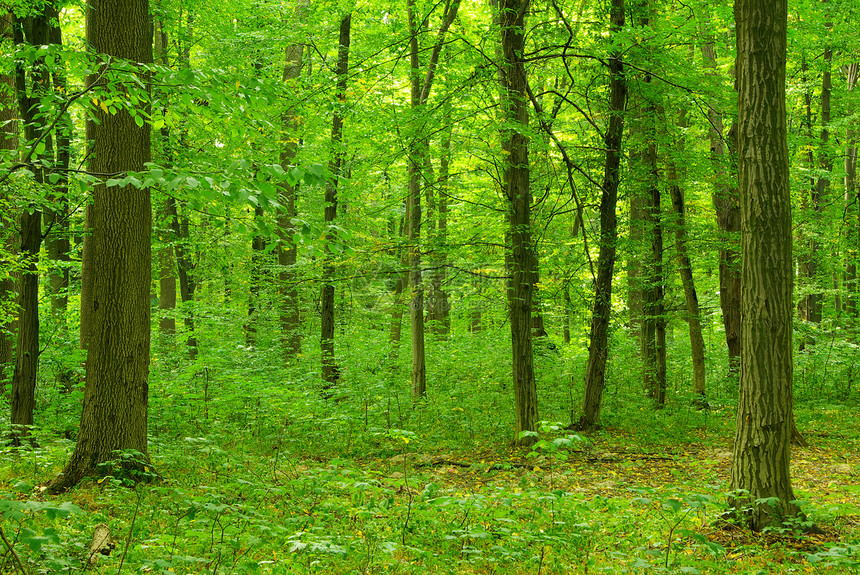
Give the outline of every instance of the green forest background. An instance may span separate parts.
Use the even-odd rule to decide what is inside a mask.
[[[2,7],[0,198],[0,374],[4,446],[0,452],[0,572],[281,573],[576,573],[605,572],[766,573],[860,571],[860,461],[857,262],[860,245],[860,192],[856,181],[860,56],[860,6],[849,0],[799,0],[788,5],[786,96],[795,280],[792,478],[801,513],[762,531],[731,519],[730,470],[738,400],[740,236],[736,149],[735,22],[731,7],[702,2],[620,2],[625,24],[610,26],[611,2],[584,0],[522,3],[527,122],[516,122],[496,2],[357,2],[149,0],[150,20],[126,25],[152,26],[152,63],[98,58],[87,48],[84,2],[6,1]],[[78,440],[86,376],[81,311],[86,212],[100,181],[115,194],[147,189],[152,201],[147,448],[118,450],[76,489],[57,495],[46,489],[64,468]],[[610,65],[623,60],[627,93],[618,187],[618,241],[608,328],[608,358],[599,419],[587,421],[584,408],[610,119]],[[534,361],[534,419],[521,426],[509,299],[517,263],[506,186],[510,134],[527,140],[532,295],[529,361]],[[89,164],[87,117],[122,117],[151,134],[150,158],[142,168],[101,174]],[[424,381],[415,373],[417,319],[426,374]],[[16,404],[18,384],[32,387],[30,405]],[[344,22],[351,30],[345,61]]]

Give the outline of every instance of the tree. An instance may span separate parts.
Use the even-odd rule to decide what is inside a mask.
[[[28,205],[20,213],[18,219],[21,254],[24,259],[24,268],[20,274],[19,291],[19,316],[14,369],[12,381],[11,408],[12,440],[17,445],[28,433],[34,417],[36,381],[39,353],[39,278],[38,267],[42,238],[42,211],[35,205]],[[27,69],[19,63],[16,72],[16,88],[18,97],[20,118],[24,128],[24,136],[28,146],[34,149],[28,155],[37,161],[32,170],[37,187],[46,184],[46,166],[53,162],[53,146],[46,115],[40,108],[40,103],[50,88],[50,75],[45,64],[45,59],[41,56]],[[15,28],[16,41],[20,44],[25,42],[32,46],[42,46],[50,43],[51,7],[44,7],[42,11],[21,19]]]
[[[787,0],[736,0],[735,15],[737,31],[738,147],[743,261],[742,268],[740,387],[732,469],[733,504],[754,529],[780,525],[783,518],[797,514],[789,470],[790,446],[793,421],[793,357],[792,334],[793,306],[793,272],[789,170],[785,100],[785,82],[787,39]]]
[[[525,431],[535,431],[538,423],[538,411],[532,340],[532,318],[534,266],[536,262],[531,227],[531,196],[529,184],[528,126],[529,120],[526,71],[523,59],[525,44],[525,19],[529,6],[529,0],[500,0],[498,14],[501,37],[502,59],[499,63],[502,107],[504,118],[504,126],[501,133],[503,162],[502,189],[507,202],[508,236],[510,244],[508,298],[512,341],[513,375],[516,420],[515,427],[515,441],[527,444],[533,441],[533,437],[521,435]]]
[[[730,372],[737,372],[741,346],[740,308],[741,290],[739,236],[740,228],[740,208],[736,175],[736,124],[732,124],[727,135],[724,129],[725,111],[716,94],[711,94],[708,100],[708,127],[711,161],[713,166],[715,183],[713,198],[718,228],[721,234],[719,253],[719,288],[722,316],[728,353]],[[707,20],[702,26],[701,35],[704,39],[701,48],[704,64],[710,78],[721,87],[718,76],[714,34],[710,29],[711,23]]]
[[[609,122],[604,136],[605,158],[600,209],[600,234],[597,273],[594,283],[589,353],[585,377],[585,390],[581,417],[573,427],[582,430],[592,429],[598,423],[608,357],[609,326],[611,315],[612,283],[615,262],[617,235],[617,218],[616,211],[620,173],[620,161],[627,91],[620,49],[611,53],[608,61],[609,75]],[[625,25],[624,0],[613,0],[610,9],[610,32],[615,35],[620,34]]]
[[[343,147],[343,118],[348,75],[351,22],[351,13],[346,13],[341,20],[339,30],[335,111],[332,119],[331,138],[331,156],[329,164],[330,179],[326,182],[325,195],[324,223],[326,227],[325,241],[328,246],[332,246],[337,237],[334,224],[337,214],[338,199],[337,195],[339,182],[343,175],[345,153]],[[336,364],[334,342],[335,312],[335,288],[332,282],[334,269],[331,259],[331,252],[329,249],[324,257],[321,296],[321,351],[322,375],[327,387],[333,386],[339,378],[339,370]]]
[[[4,161],[7,155],[9,160],[14,159],[18,146],[18,132],[15,96],[15,78],[10,74],[0,74],[0,161]],[[0,315],[4,319],[0,323],[0,386],[4,386],[6,379],[6,365],[12,363],[14,348],[15,321],[9,316],[14,316],[11,309],[15,305],[16,283],[10,273],[8,277],[0,278]],[[13,220],[10,216],[12,200],[9,183],[2,183],[0,189],[0,225],[3,230],[0,240],[0,251],[5,259],[11,257],[15,250],[15,234],[11,231],[15,228]],[[11,11],[5,11],[0,18],[0,42],[12,42],[13,38],[12,28],[15,17]]]
[[[117,458],[117,451],[131,450],[145,456],[147,449],[148,376],[150,344],[151,206],[149,189],[128,184],[108,187],[103,180],[94,187],[91,215],[91,239],[83,258],[90,261],[83,282],[90,285],[81,307],[87,310],[87,348],[85,392],[77,444],[65,468],[52,484],[51,489],[57,491],[72,487],[84,477],[99,473],[99,464]],[[152,63],[152,33],[148,0],[91,0],[86,12],[87,42],[101,59],[100,71],[88,77],[88,86],[106,84],[107,69],[114,59],[143,64]],[[135,120],[141,109],[119,107],[112,115],[107,107],[96,104],[91,110],[86,133],[92,146],[89,152],[89,171],[98,174],[119,174],[143,169],[150,156],[150,125]],[[139,85],[132,78],[124,77],[123,88],[130,91]],[[107,85],[94,90],[98,101],[105,102]],[[139,69],[137,82],[145,83],[148,79],[144,71]],[[145,95],[138,92],[136,100]]]
[[[686,217],[686,207],[683,186],[684,170],[678,168],[678,162],[670,154],[667,160],[668,185],[674,213],[674,228],[676,255],[684,292],[687,311],[686,316],[690,338],[693,369],[693,391],[703,399],[706,392],[705,359],[705,345],[702,333],[700,310],[693,274],[693,267],[689,253],[688,244],[689,235]],[[679,111],[678,132],[683,134],[688,125],[686,109]],[[685,137],[681,135],[675,139],[675,154],[683,153],[685,148]]]
[[[301,325],[300,302],[297,284],[297,274],[295,269],[298,253],[298,246],[295,240],[297,226],[292,222],[297,215],[297,202],[298,182],[294,184],[284,181],[279,188],[279,202],[281,206],[278,212],[278,262],[280,269],[278,280],[280,296],[280,314],[282,353],[285,362],[289,362],[301,353]],[[291,107],[282,115],[282,149],[280,153],[280,166],[286,173],[294,167],[299,147],[299,132],[301,119],[296,103],[291,103]],[[282,78],[287,90],[293,90],[301,72],[304,45],[300,43],[292,43],[285,50],[285,61]]]

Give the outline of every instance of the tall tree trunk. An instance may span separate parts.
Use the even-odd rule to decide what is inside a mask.
[[[68,171],[70,163],[72,128],[71,115],[67,111],[58,122],[55,130],[56,150],[55,170],[59,178],[53,187],[51,199],[55,207],[44,212],[44,219],[48,259],[53,263],[48,273],[48,285],[51,298],[51,307],[54,317],[61,326],[65,326],[68,301],[69,270],[68,266],[70,245],[69,234]],[[45,7],[49,28],[48,32],[50,44],[62,47],[62,36],[59,20],[60,15],[55,3]],[[68,92],[67,82],[65,77],[64,64],[61,60],[57,70],[51,73],[55,92],[63,96]]]
[[[0,74],[0,154],[14,157],[18,147],[18,128],[15,97],[15,78],[11,75]],[[3,258],[13,258],[17,250],[17,234],[12,231],[16,229],[12,208],[12,194],[7,195],[8,186],[1,186],[0,191],[5,193],[0,198],[0,250]],[[7,367],[13,361],[14,343],[16,336],[16,320],[10,320],[0,325],[0,386],[5,389],[7,374]],[[0,279],[0,309],[9,310],[17,305],[16,279]],[[12,42],[14,17],[10,10],[0,14],[0,41]],[[17,316],[17,311],[10,315]],[[1,259],[0,264],[6,265]]]
[[[337,69],[336,110],[333,118],[331,136],[331,156],[329,167],[331,178],[326,184],[324,221],[326,226],[326,245],[331,245],[336,239],[334,224],[337,213],[337,192],[339,180],[342,176],[344,154],[342,138],[343,128],[343,108],[345,104],[349,55],[351,24],[351,14],[346,14],[341,20],[339,32],[339,44]],[[335,288],[332,282],[334,271],[330,253],[327,248],[324,258],[321,297],[321,351],[322,375],[327,389],[335,384],[339,377],[339,370],[336,363],[334,339],[335,317]]]
[[[844,189],[847,218],[848,254],[845,273],[846,292],[845,303],[845,310],[851,321],[856,323],[858,312],[857,260],[860,249],[860,196],[858,190],[856,173],[858,152],[856,126],[854,122],[849,122],[845,130],[844,181]],[[846,66],[846,87],[849,92],[855,88],[860,72],[860,65],[856,62]]]
[[[740,314],[741,275],[740,240],[740,212],[739,195],[735,175],[737,158],[736,153],[736,127],[733,122],[728,134],[724,135],[724,112],[714,98],[708,104],[708,119],[711,160],[715,175],[715,187],[712,199],[716,211],[717,225],[721,235],[719,254],[719,272],[721,308],[729,361],[730,372],[736,373],[739,367],[741,343]],[[704,64],[712,78],[718,78],[713,32],[706,29],[701,32],[705,40],[701,46]]]
[[[437,308],[437,332],[441,335],[449,335],[451,327],[449,296],[444,286],[447,280],[448,246],[447,230],[448,222],[448,200],[450,184],[450,166],[452,153],[451,142],[453,129],[452,106],[450,95],[443,105],[443,118],[444,126],[442,131],[441,140],[439,179],[439,191],[437,204],[438,216],[436,258],[435,262],[437,267],[432,276],[433,289]]]
[[[279,202],[282,206],[278,211],[278,262],[280,269],[278,280],[280,300],[280,317],[282,356],[286,365],[291,362],[301,353],[301,305],[299,297],[296,267],[298,248],[295,236],[298,230],[293,221],[297,216],[297,194],[299,183],[292,184],[285,181],[279,186]],[[282,137],[283,147],[280,154],[280,165],[285,172],[289,172],[294,166],[298,152],[299,136],[301,121],[297,99],[282,117]],[[301,72],[304,48],[304,44],[291,44],[286,49],[282,81],[288,90],[292,89]]]
[[[414,0],[407,0],[407,12],[410,34],[410,130],[408,148],[408,192],[406,221],[409,270],[411,340],[412,346],[412,373],[411,382],[412,398],[414,402],[426,395],[426,369],[424,319],[424,291],[421,264],[421,230],[422,218],[421,199],[422,174],[429,148],[429,137],[426,132],[427,120],[425,106],[431,92],[439,59],[447,32],[456,17],[461,0],[448,0],[445,4],[440,27],[437,32],[427,63],[426,71],[422,79],[418,37],[423,34],[427,17],[418,22]]]
[[[176,331],[175,313],[177,294],[177,279],[176,274],[177,264],[173,242],[177,238],[169,238],[169,234],[162,234],[160,238],[163,245],[159,251],[157,257],[159,265],[159,300],[158,307],[161,317],[159,324],[159,330],[161,334],[172,336]],[[154,60],[166,68],[169,64],[168,51],[168,37],[164,27],[163,20],[159,19],[155,22],[154,35]],[[173,161],[170,140],[170,128],[165,125],[160,129],[160,135],[165,165],[169,167]],[[165,204],[161,207],[162,217],[169,221],[171,217],[169,206]]]
[[[585,377],[585,391],[582,409],[583,413],[575,427],[581,430],[590,430],[598,423],[605,378],[608,350],[609,325],[611,314],[612,280],[615,264],[617,235],[617,218],[616,211],[620,171],[621,151],[627,90],[621,56],[622,50],[610,54],[608,65],[610,75],[609,94],[609,123],[604,136],[604,145],[606,152],[600,209],[600,241],[590,334],[589,354]],[[612,0],[610,16],[610,34],[618,35],[625,26],[624,0]]]
[[[11,408],[12,440],[15,445],[20,445],[22,439],[27,436],[34,420],[36,382],[39,352],[39,275],[38,268],[42,237],[42,213],[39,209],[27,207],[18,216],[18,227],[20,234],[20,253],[24,263],[19,282],[19,318],[15,351],[15,366],[12,380],[10,404]],[[40,163],[31,167],[37,184],[44,184],[46,179],[45,165],[53,162],[53,148],[51,136],[45,132],[48,128],[46,117],[39,108],[41,99],[46,96],[51,86],[50,73],[46,70],[44,58],[38,58],[27,71],[18,65],[16,83],[20,117],[23,124],[25,137],[28,146],[35,146],[38,140],[45,146],[41,154],[33,150],[31,157]],[[25,41],[32,46],[42,46],[50,43],[50,21],[49,8],[44,8],[42,13],[25,18],[21,23],[22,36],[16,33],[16,40],[20,43]]]
[[[737,53],[739,183],[742,219],[742,341],[739,403],[737,413],[732,470],[732,490],[743,490],[743,495],[734,497],[732,504],[753,529],[781,525],[783,519],[797,514],[789,471],[790,445],[793,425],[793,344],[792,339],[794,263],[792,258],[791,203],[785,103],[785,82],[787,35],[787,0],[735,0],[735,14],[738,46]]]
[[[700,311],[689,254],[685,204],[683,187],[684,170],[678,170],[676,158],[667,155],[667,171],[670,195],[675,215],[674,224],[675,245],[680,275],[685,297],[690,338],[693,370],[693,392],[704,398],[706,392],[705,365],[705,346],[702,332]],[[678,128],[677,132],[683,134],[687,127],[686,111],[682,110],[679,115]],[[682,134],[675,141],[675,153],[679,156],[685,152],[685,142]]]
[[[662,251],[663,253],[663,232],[661,207],[657,168],[657,148],[652,127],[649,128],[643,157],[644,163],[643,167],[647,172],[646,187],[643,194],[643,206],[645,246],[645,261],[643,266],[641,355],[643,366],[643,384],[648,395],[659,407],[665,403],[666,381],[665,321],[663,297],[664,293]],[[656,110],[650,103],[647,108],[649,117],[653,117]]]
[[[194,295],[196,290],[197,282],[194,274],[196,265],[191,259],[189,240],[189,226],[187,218],[180,218],[175,198],[168,197],[166,204],[170,219],[169,223],[176,241],[174,247],[176,255],[180,297],[183,307],[184,322],[187,333],[186,345],[191,361],[197,359],[198,347],[195,331],[195,316],[193,306]]]
[[[263,207],[259,204],[254,206],[254,221],[256,229],[251,245],[250,279],[247,315],[245,326],[245,346],[250,347],[257,346],[258,312],[260,294],[266,273],[264,269],[265,263],[265,253],[267,242],[260,232],[264,211]]]
[[[801,242],[805,247],[804,253],[798,257],[798,265],[801,284],[806,292],[800,303],[800,315],[802,320],[819,325],[822,319],[822,303],[823,295],[820,290],[821,242],[818,238],[823,215],[824,197],[829,187],[829,179],[825,176],[819,175],[809,178],[809,196],[804,195],[802,204],[807,215],[806,227],[801,226]],[[824,51],[823,59],[825,67],[822,78],[822,89],[820,113],[821,126],[820,138],[816,143],[813,132],[812,93],[808,89],[804,96],[806,112],[806,127],[809,140],[807,158],[809,171],[823,173],[828,173],[833,169],[827,148],[829,140],[831,77],[830,65],[832,57],[832,51],[828,46]],[[801,350],[807,344],[814,344],[815,338],[808,335],[801,343]],[[817,146],[820,150],[816,167],[814,150]],[[807,68],[805,58],[802,67],[805,76]]]
[[[529,183],[528,129],[529,124],[526,70],[522,57],[525,47],[525,18],[529,4],[528,0],[499,0],[499,19],[503,59],[499,64],[501,79],[501,97],[505,126],[501,132],[503,163],[502,187],[508,206],[510,257],[508,300],[512,338],[513,374],[516,419],[515,442],[528,445],[534,442],[534,437],[521,435],[527,431],[536,431],[538,422],[538,409],[533,360],[532,333],[532,318],[534,267],[536,261],[531,230],[531,197]]]
[[[90,299],[82,301],[82,306],[88,310],[86,384],[77,444],[64,470],[52,483],[52,492],[74,486],[82,477],[100,475],[99,464],[116,458],[118,450],[132,450],[146,457],[147,448],[148,378],[150,342],[151,210],[149,190],[128,185],[123,188],[110,188],[98,183],[93,189],[92,222],[92,240],[84,257],[92,262],[91,270],[98,270],[91,282]],[[123,2],[91,0],[87,8],[87,42],[99,54],[145,64],[152,62],[152,36],[148,0],[127,0]],[[89,170],[94,173],[111,174],[143,169],[150,156],[150,126],[145,123],[139,128],[127,110],[109,114],[95,106],[87,123],[87,140],[93,143],[89,155]],[[90,75],[88,83],[98,82],[98,75]],[[149,79],[141,73],[143,82]]]

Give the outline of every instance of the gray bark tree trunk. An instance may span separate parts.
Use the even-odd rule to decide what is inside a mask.
[[[282,356],[285,364],[292,362],[301,352],[301,304],[299,296],[296,267],[298,251],[298,246],[294,237],[298,230],[293,220],[297,215],[297,195],[299,183],[291,184],[285,181],[279,186],[279,202],[282,206],[278,212],[278,262],[280,269],[278,280],[280,299],[280,319]],[[289,172],[294,166],[298,152],[301,122],[299,110],[291,106],[282,116],[282,135],[283,147],[280,154],[280,165],[285,172]],[[304,44],[290,44],[285,51],[285,62],[282,80],[288,90],[293,87],[301,73],[304,48]],[[297,100],[292,106],[299,106]]]

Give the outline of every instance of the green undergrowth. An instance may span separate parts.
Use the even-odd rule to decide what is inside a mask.
[[[736,382],[715,380],[706,409],[694,400],[686,376],[676,373],[664,409],[656,409],[638,393],[637,375],[623,372],[621,361],[609,370],[602,429],[584,438],[564,429],[581,390],[582,349],[544,342],[535,354],[543,417],[547,419],[530,449],[513,448],[509,352],[491,344],[497,333],[448,339],[429,346],[429,396],[414,406],[408,394],[408,357],[391,358],[366,338],[352,338],[343,352],[344,376],[330,398],[323,398],[312,353],[289,368],[279,368],[276,353],[213,341],[196,362],[187,361],[181,345],[157,344],[152,362],[149,460],[143,470],[160,475],[155,482],[135,484],[123,471],[136,454],[121,453],[105,470],[115,475],[87,481],[64,496],[45,497],[41,488],[60,470],[74,445],[81,389],[42,380],[34,447],[0,451],[0,572],[5,573],[437,573],[860,573],[860,433],[856,424],[857,398],[838,390],[800,399],[795,418],[810,446],[792,451],[795,492],[807,518],[764,533],[752,533],[722,519],[728,495]],[[813,523],[824,533],[805,533]],[[106,532],[110,542],[93,543]]]

